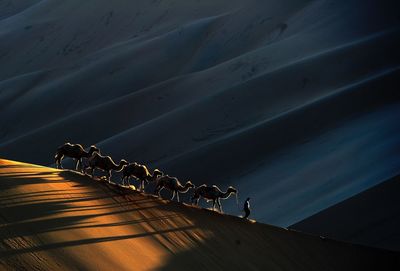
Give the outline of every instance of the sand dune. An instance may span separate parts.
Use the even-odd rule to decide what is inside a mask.
[[[121,270],[296,270],[359,270],[396,269],[400,265],[398,253],[348,244],[312,236],[263,224],[248,222],[238,218],[159,199],[100,182],[70,171],[62,171],[34,165],[6,160],[0,160],[0,214],[1,222],[0,265],[2,269],[35,270],[108,270],[117,268]]]
[[[345,240],[349,242],[356,243],[393,250],[400,251],[400,236],[398,232],[400,223],[400,219],[398,215],[400,206],[399,202],[400,176],[396,176],[346,200],[328,208],[310,217],[291,226],[291,228],[305,232],[321,235],[336,239]]]
[[[399,82],[399,36],[398,1],[332,1],[292,0],[144,1],[58,1],[14,1],[8,1],[0,16],[0,152],[2,157],[51,166],[55,149],[66,141],[97,145],[117,160],[123,158],[148,164],[184,179],[190,178],[196,183],[217,183],[222,186],[236,185],[244,197],[252,195],[257,220],[287,226],[360,192],[400,172],[400,161],[392,151],[400,147],[398,123],[400,98],[396,87]],[[237,206],[227,201],[227,209],[233,213]]]

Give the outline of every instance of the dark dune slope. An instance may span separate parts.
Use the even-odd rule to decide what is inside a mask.
[[[305,232],[324,236],[340,240],[388,249],[400,251],[400,235],[399,231],[400,225],[400,176],[396,176],[348,199],[324,210],[291,226],[290,228]]]

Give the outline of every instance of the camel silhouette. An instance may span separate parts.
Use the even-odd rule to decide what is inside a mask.
[[[237,189],[231,186],[229,186],[226,192],[222,192],[216,185],[210,186],[205,185],[207,184],[203,184],[195,189],[193,197],[191,199],[192,203],[195,203],[195,205],[199,205],[198,204],[200,197],[202,197],[208,201],[212,200],[213,202],[212,208],[215,210],[215,206],[216,204],[218,208],[221,213],[222,213],[222,208],[221,204],[220,199],[225,199],[229,198],[232,194],[237,194]]]
[[[118,165],[114,162],[110,156],[103,156],[95,152],[88,160],[88,164],[86,169],[90,169],[92,179],[94,176],[94,172],[96,168],[106,172],[108,174],[107,175],[106,179],[110,182],[111,175],[111,171],[113,170],[118,172],[122,170],[124,166],[128,165],[128,163],[125,159],[120,160],[119,164]]]
[[[157,181],[159,177],[163,175],[163,174],[164,173],[157,169],[154,169],[153,174],[151,174],[146,166],[135,162],[127,165],[123,167],[121,181],[122,179],[122,185],[128,184],[128,187],[130,184],[129,179],[132,177],[140,182],[140,186],[139,190],[144,191],[144,185],[145,183]]]
[[[72,144],[68,142],[62,145],[63,146],[58,147],[55,156],[55,160],[56,168],[63,168],[62,165],[62,159],[65,157],[69,157],[74,159],[75,161],[75,170],[78,170],[79,164],[82,164],[82,158],[86,158],[91,157],[93,153],[98,152],[99,152],[99,150],[96,146],[92,145],[89,150],[90,151],[85,151],[85,150],[82,145],[78,144]]]
[[[172,196],[171,200],[173,200],[176,194],[177,200],[179,203],[179,193],[186,193],[191,188],[195,188],[195,186],[191,181],[187,181],[183,186],[176,177],[173,177],[166,175],[160,177],[158,181],[155,189],[155,193],[159,196],[162,189],[165,188],[168,190],[172,191]]]

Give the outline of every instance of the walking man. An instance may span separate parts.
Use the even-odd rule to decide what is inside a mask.
[[[244,209],[243,209],[245,213],[244,219],[245,218],[247,219],[250,214],[250,202],[249,204],[250,198],[247,198],[244,204]]]

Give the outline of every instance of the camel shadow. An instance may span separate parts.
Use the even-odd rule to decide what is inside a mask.
[[[23,247],[12,249],[5,249],[1,254],[0,259],[6,259],[27,253],[32,253],[51,250],[59,248],[74,247],[99,243],[147,237],[153,237],[157,239],[163,239],[163,244],[167,247],[172,247],[168,237],[170,233],[190,231],[194,226],[184,220],[179,213],[172,213],[162,214],[167,208],[162,201],[150,196],[145,196],[129,189],[105,182],[92,179],[88,176],[69,170],[55,170],[43,168],[38,168],[34,170],[29,167],[24,168],[17,166],[8,167],[2,166],[0,170],[0,229],[3,240],[11,240],[22,236],[36,240],[36,236],[51,233],[61,233],[73,230],[107,229],[136,227],[138,233],[113,236],[105,236],[60,242],[48,243],[38,243],[33,247]],[[66,189],[47,189],[57,183],[62,183]],[[176,220],[183,221],[178,228],[174,222],[165,224],[165,221],[174,221]],[[43,190],[35,191],[23,190],[26,187],[36,187]],[[121,217],[121,221],[108,220],[103,217],[117,217]],[[147,215],[147,212],[154,212],[161,215]]]

